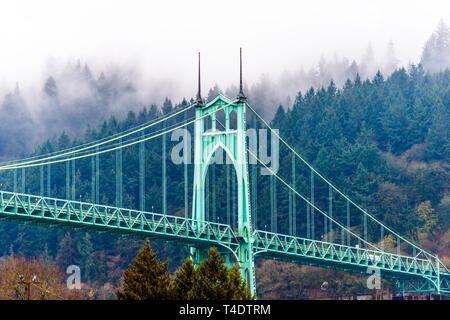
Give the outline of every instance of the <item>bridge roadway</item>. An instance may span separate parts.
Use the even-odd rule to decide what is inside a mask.
[[[158,241],[197,247],[205,247],[216,246],[225,252],[229,251],[237,256],[240,241],[245,241],[245,237],[241,236],[228,225],[212,222],[198,222],[193,219],[175,216],[75,201],[0,191],[0,220],[49,227],[59,227],[79,231],[105,233],[128,237],[153,239]],[[382,277],[394,282],[405,292],[437,292],[437,282],[441,293],[450,294],[450,274],[439,269],[434,260],[426,257],[412,257],[374,250],[273,233],[255,229],[252,234],[252,247],[255,257],[259,257],[346,271],[367,274],[369,266],[379,268]]]

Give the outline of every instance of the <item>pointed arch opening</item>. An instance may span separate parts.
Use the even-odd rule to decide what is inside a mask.
[[[205,195],[205,220],[230,225],[233,230],[237,231],[238,225],[238,181],[235,166],[229,156],[228,152],[222,146],[218,146],[212,154],[207,164],[206,171],[204,177]]]
[[[212,116],[208,116],[203,119],[203,128],[204,132],[206,132],[210,131],[212,127],[212,123],[213,119]]]
[[[232,110],[231,110],[229,114],[229,129],[232,130],[236,130],[237,128],[237,115],[236,111]]]
[[[222,109],[215,113],[216,117],[216,130],[219,131],[224,131],[225,129],[225,113],[224,109]]]

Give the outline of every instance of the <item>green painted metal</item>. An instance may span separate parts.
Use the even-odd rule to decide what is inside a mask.
[[[294,193],[292,191],[292,235],[296,236],[297,234],[297,223],[296,214],[297,216],[296,209],[296,198]],[[296,177],[295,170],[296,166],[295,165],[295,157],[292,157],[292,185],[295,190],[296,186]]]
[[[95,190],[96,186],[95,177],[96,177],[95,170],[95,157],[91,157],[91,201],[92,203],[96,203]]]
[[[70,199],[70,174],[69,176],[70,168],[70,161],[69,161],[67,162],[66,163],[66,180],[65,178],[66,186],[65,188],[66,192],[66,199]]]
[[[277,227],[278,223],[277,218],[277,188],[276,179],[274,175],[270,175],[270,193],[271,213],[271,231],[276,233],[277,231]]]
[[[49,164],[45,167],[47,167],[47,191],[46,196],[50,197],[51,195],[51,165]]]
[[[95,182],[95,203],[100,203],[99,189],[100,183],[100,173],[99,154],[97,153],[95,156],[95,169],[96,173]],[[96,150],[98,152],[98,147],[97,145]]]
[[[145,142],[141,142],[139,145],[139,209],[142,211],[146,210],[145,209]],[[141,131],[141,136],[143,136],[145,132]]]
[[[72,160],[71,163],[71,174],[72,172],[71,179],[71,199],[74,200],[76,199],[76,184],[75,186],[76,180],[76,165],[75,160]]]
[[[310,210],[310,219],[311,237],[313,239],[315,239],[315,216],[314,207],[315,201],[314,197],[315,193],[314,188],[314,173],[311,169],[310,181],[311,185],[310,189],[311,187],[310,202],[314,205],[311,205]]]
[[[199,223],[205,222],[205,178],[210,163],[217,149],[222,148],[229,157],[236,172],[237,182],[237,233],[239,241],[239,247],[237,259],[242,276],[248,283],[252,293],[256,293],[256,285],[253,253],[251,239],[251,212],[249,182],[247,162],[246,133],[245,102],[239,101],[234,103],[229,99],[220,94],[207,104],[199,104],[196,108],[196,119],[219,109],[223,110],[225,117],[225,130],[219,130],[216,126],[216,113],[212,113],[212,115],[195,122],[194,135],[194,172],[192,218]],[[196,264],[205,258],[207,252],[205,248],[194,247],[190,250]],[[232,128],[232,113],[236,114],[236,127]],[[212,128],[206,131],[205,128]]]
[[[42,165],[40,168],[40,195],[44,195],[44,168]]]
[[[374,267],[380,269],[382,277],[391,281],[403,284],[405,292],[431,292],[443,294],[450,294],[450,273],[444,273],[440,271],[440,263],[437,259],[434,261],[427,258],[412,257],[350,246],[279,234],[256,230],[253,234],[253,241],[254,255],[260,257],[298,263],[320,267],[365,274],[369,273],[367,267]]]
[[[331,186],[329,186],[329,206],[328,213],[331,218],[330,220],[329,218],[329,236],[328,238],[330,243],[333,239],[333,227],[332,223],[333,213],[333,194]]]
[[[76,201],[0,191],[0,220],[51,227],[60,227],[99,233],[107,233],[144,239],[149,238],[164,242],[172,242],[202,248],[208,248],[212,246],[217,246],[233,254],[238,258],[238,237],[230,226],[223,224],[197,221],[197,220],[130,209],[121,208]]]
[[[26,182],[26,175],[25,168],[23,168],[21,169],[22,175],[21,179],[22,189],[22,193],[26,193],[26,186],[25,188]]]
[[[184,203],[185,217],[188,218],[189,214],[189,198],[188,191],[189,187],[188,174],[188,159],[189,161],[191,155],[187,153],[191,152],[188,145],[188,139],[186,135],[183,140],[184,146],[183,152],[184,164]],[[187,122],[187,112],[185,112],[184,115],[184,121]]]
[[[116,189],[116,206],[118,207],[122,207],[123,184],[122,162],[122,149],[118,149],[115,151],[115,155],[116,173],[115,171],[116,181],[115,185]],[[122,140],[120,138],[119,140],[119,146],[123,145],[122,144]]]
[[[163,195],[162,204],[162,212],[167,215],[167,183],[166,178],[167,180],[166,167],[167,167],[166,160],[166,154],[167,156],[166,147],[166,135],[163,135],[162,138],[162,197]],[[164,122],[163,125],[163,130],[165,131],[167,127],[166,126],[166,122]]]

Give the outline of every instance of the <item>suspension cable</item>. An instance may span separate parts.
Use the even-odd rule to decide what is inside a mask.
[[[372,247],[378,251],[383,252],[376,246],[362,238],[358,235],[324,212],[313,203],[301,194],[298,192],[292,187],[282,178],[277,174],[270,168],[265,164],[249,149],[246,150],[261,164],[272,173],[272,174],[292,191],[298,195],[300,197],[312,207],[318,211],[323,215],[332,221],[338,226],[350,234]]]
[[[2,170],[9,167],[13,168],[24,165],[41,161],[53,159],[62,157],[82,151],[94,148],[98,146],[103,145],[116,140],[123,138],[151,127],[176,116],[181,113],[185,112],[194,106],[196,104],[191,104],[185,108],[173,113],[155,120],[143,125],[129,129],[121,133],[108,137],[92,142],[93,144],[80,148],[79,146],[70,148],[66,152],[60,151],[58,152],[63,152],[55,155],[51,155],[45,158],[38,159],[21,162],[17,163],[18,160],[11,164],[0,167],[1,171]]]
[[[317,207],[306,198],[298,192],[286,182],[278,175],[265,164],[248,148],[247,149],[247,150],[253,158],[254,158],[266,168],[274,175],[284,184],[292,191],[294,192],[314,208],[318,210],[319,212],[339,226],[357,238],[361,240],[374,248],[379,251],[381,251],[379,248],[364,239],[361,238],[350,230],[331,217],[325,213],[319,208]],[[226,128],[220,120],[216,119],[216,121],[223,127],[221,128]]]
[[[125,143],[137,141],[139,142],[144,138],[148,137],[154,134],[160,133],[165,131],[164,129],[160,129],[153,132],[148,133],[139,137],[135,137],[124,141]],[[33,165],[24,165],[18,164],[15,166],[0,167],[0,171],[3,170],[10,170],[15,169],[19,166],[22,168],[32,167]],[[111,148],[116,146],[120,146],[121,144],[120,142],[116,142],[116,143],[104,146],[100,148],[97,147],[96,151],[110,150],[107,148]],[[48,161],[44,162],[40,162],[34,165],[34,166],[42,166],[50,164],[55,163],[54,161]],[[87,156],[91,155],[91,151],[85,150],[86,151],[76,153],[78,156],[83,155],[87,155]],[[178,125],[178,123],[176,124],[171,125],[167,128],[172,128]],[[64,158],[68,161],[74,158]],[[193,119],[196,117],[192,117],[188,119],[188,121]],[[183,123],[185,122],[184,120]]]
[[[38,166],[57,163],[66,162],[71,160],[75,160],[92,156],[109,152],[130,146],[152,139],[156,138],[186,126],[200,120],[213,114],[235,103],[238,100],[236,99],[229,103],[222,106],[214,111],[211,112],[187,122],[164,131],[144,138],[143,139],[139,138],[138,140],[134,141],[104,150],[94,152],[87,154],[56,160],[51,161],[43,163],[20,164],[12,166],[0,167],[0,171],[5,170],[9,170],[17,168],[35,167]]]
[[[37,155],[20,159],[4,161],[5,162],[0,162],[0,166],[5,166],[9,164],[16,165],[21,163],[21,161],[31,160],[34,159],[54,155],[58,155],[61,153],[77,149],[81,147],[88,146],[120,135],[128,132],[142,127],[151,124],[155,121],[157,121],[162,118],[169,116],[179,111],[175,110],[160,117],[156,118],[134,127],[128,129],[103,138],[88,142],[75,146],[61,150],[55,151],[40,155]],[[190,107],[196,103],[191,103],[193,104],[188,105],[181,111],[187,111]],[[38,160],[43,160],[42,158]]]
[[[302,157],[269,125],[250,105],[246,102],[247,107],[270,129],[271,133],[275,134],[283,143],[289,149],[304,163],[315,173],[330,186],[343,197],[357,208],[363,213],[369,217],[374,221],[384,228],[404,241],[414,247],[415,247],[424,253],[434,258],[438,257],[430,253],[426,250],[422,248],[418,245],[405,238],[390,228],[385,225],[380,221],[373,216],[368,213],[337,188],[329,181],[324,177],[316,170]]]

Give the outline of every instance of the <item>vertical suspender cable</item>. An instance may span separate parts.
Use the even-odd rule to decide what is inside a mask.
[[[13,170],[13,192],[16,193],[17,193],[17,168]]]
[[[122,207],[122,149],[120,148],[116,150],[116,206],[118,207]],[[119,147],[122,143],[122,141],[120,138],[119,141]]]
[[[346,219],[346,225],[347,229],[350,229],[350,204],[348,200],[347,199],[346,206],[346,210],[347,214]],[[347,245],[350,246],[350,233],[347,232]]]
[[[207,221],[209,221],[209,212],[211,196],[210,191],[210,177],[209,179],[210,174],[210,170],[206,169],[207,170],[205,178],[205,219]]]
[[[288,234],[291,235],[292,235],[292,197],[292,190],[289,189],[288,192],[289,201],[288,216]]]
[[[295,237],[297,232],[296,229],[296,223],[297,225],[296,218],[296,196],[292,191],[292,222],[293,226],[292,233]],[[295,190],[296,187],[296,177],[295,158],[292,154],[292,185]]]
[[[330,215],[329,224],[329,237],[328,241],[331,242],[333,242],[333,229],[332,225],[333,211],[333,205],[332,201],[333,199],[333,195],[331,186],[329,186],[329,217]]]
[[[216,220],[217,213],[216,210],[216,166],[213,165],[211,168],[212,172],[211,170],[212,178],[211,176],[212,183],[211,188],[212,186],[211,194],[212,192],[212,219],[211,221],[215,222]]]
[[[278,225],[277,218],[277,185],[276,180],[274,175],[270,175],[273,179],[273,207],[274,221],[274,225],[273,223],[274,231],[272,232],[278,232],[277,225]]]
[[[274,224],[274,195],[273,188],[274,190],[273,182],[274,176],[272,175],[270,175],[270,179],[269,177],[270,183],[270,222],[271,232],[275,232]]]
[[[48,164],[47,167],[47,197],[51,197],[51,164]]]
[[[328,241],[328,220],[326,216],[324,216],[323,225],[324,229],[324,233],[323,237],[325,242]]]
[[[311,211],[311,239],[315,240],[315,221],[314,208],[312,205],[310,209]],[[313,205],[315,205],[314,200],[314,173],[311,169],[311,200],[310,200]]]
[[[311,238],[310,217],[310,207],[309,203],[306,203],[306,224],[307,238],[309,239]]]
[[[44,194],[44,169],[43,171],[44,167],[42,166],[38,167],[40,168],[40,195],[43,196]]]
[[[368,237],[367,222],[367,215],[364,215],[364,240],[368,241]],[[365,247],[367,250],[367,243],[365,243]]]
[[[139,210],[144,211],[145,211],[145,142],[141,142],[139,145]],[[144,136],[144,132],[142,131],[140,136]]]
[[[231,225],[231,207],[230,200],[231,202],[230,189],[230,164],[226,164],[225,168],[226,172],[226,185],[227,203],[227,224],[230,225]],[[225,156],[228,158],[228,155]],[[228,162],[229,161],[225,162],[228,163]]]
[[[122,161],[123,150],[121,147],[119,150],[119,207],[123,207],[123,159]],[[122,139],[119,139],[119,146],[123,145],[122,144]]]
[[[70,166],[70,161],[67,161],[66,164],[66,199],[70,199]]]
[[[162,212],[163,214],[167,214],[167,189],[166,178],[166,135],[162,135],[162,197],[163,195],[162,204]],[[166,123],[164,120],[163,125],[163,130],[166,130]]]
[[[72,182],[71,180],[72,184],[72,200],[76,200],[75,197],[75,160],[70,161],[72,162]]]
[[[118,148],[115,152],[115,206],[118,207],[119,207],[119,163],[119,151]]]
[[[95,199],[95,203],[99,204],[100,203],[99,190],[99,179],[100,175],[99,160],[99,154],[96,154],[95,158],[96,166],[96,170],[95,185],[96,183],[95,190],[95,194],[96,198]],[[98,153],[99,148],[97,145],[96,150]]]
[[[96,186],[95,177],[95,158],[93,157],[91,157],[91,202],[94,203],[95,203],[95,190]]]
[[[25,168],[23,168],[21,169],[22,175],[21,181],[22,189],[22,193],[26,193],[25,187],[26,183],[26,180],[25,182],[26,177],[25,174],[26,176]]]

